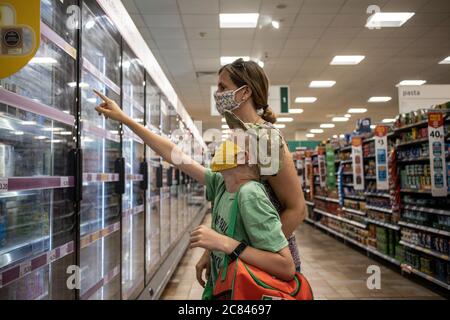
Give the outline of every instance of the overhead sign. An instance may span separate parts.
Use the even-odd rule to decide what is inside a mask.
[[[443,112],[428,112],[428,132],[429,146],[431,178],[432,195],[436,197],[446,197],[448,192],[447,189],[446,163],[445,152],[444,116]]]
[[[352,139],[352,156],[353,178],[353,182],[354,190],[364,190],[364,170],[363,161],[362,142],[362,138],[355,135]]]
[[[388,167],[387,162],[388,158],[387,137],[388,130],[387,126],[383,125],[377,125],[375,129],[375,144],[376,166],[376,178],[377,190],[389,190],[388,175]]]
[[[40,41],[40,0],[30,0],[26,1],[20,0],[11,0],[7,1],[0,1],[0,79],[8,77],[17,72],[29,63],[29,62],[35,55],[39,47]]]
[[[450,101],[450,85],[422,85],[420,86],[401,86],[398,88],[399,106],[399,113],[406,113],[417,110],[422,109],[426,109],[431,107],[435,105]]]

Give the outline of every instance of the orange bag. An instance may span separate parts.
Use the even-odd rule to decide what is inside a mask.
[[[269,274],[253,266],[247,264],[238,258],[230,264],[228,264],[228,256],[225,256],[224,265],[217,278],[213,291],[213,295],[214,299],[223,300],[313,300],[313,293],[309,283],[302,273],[296,272],[294,279],[288,282],[281,280],[275,278]],[[233,203],[231,211],[230,223],[227,232],[228,237],[233,237],[238,211],[237,194]]]

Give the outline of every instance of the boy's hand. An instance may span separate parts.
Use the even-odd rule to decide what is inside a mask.
[[[110,118],[117,121],[121,122],[125,121],[127,117],[126,115],[117,104],[115,101],[107,97],[98,91],[94,89],[94,93],[98,96],[104,101],[95,108],[95,110],[100,113],[98,114],[103,114],[106,118]]]
[[[205,285],[205,284],[208,280],[210,276],[211,265],[210,264],[210,252],[206,249],[203,255],[202,255],[200,259],[197,263],[195,267],[196,269],[196,274],[197,280],[204,289]],[[204,279],[203,281],[203,271],[205,268],[205,277],[206,281]]]
[[[219,251],[224,252],[228,254],[228,243],[230,238],[219,233],[204,225],[200,225],[191,233],[190,238],[190,248],[194,248],[199,247],[212,251]]]

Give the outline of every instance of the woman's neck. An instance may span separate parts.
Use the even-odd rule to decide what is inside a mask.
[[[231,193],[234,193],[238,191],[240,187],[250,181],[254,180],[252,177],[246,174],[225,174],[221,173],[224,179],[226,190]]]
[[[247,123],[258,123],[263,122],[263,120],[257,113],[253,105],[250,101],[247,101],[238,108],[234,110],[232,112],[244,122]]]

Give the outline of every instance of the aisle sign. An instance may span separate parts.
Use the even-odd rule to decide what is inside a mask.
[[[353,184],[354,190],[364,190],[364,168],[363,164],[362,141],[362,137],[353,136],[352,139],[352,156],[353,178]]]
[[[446,163],[445,152],[444,118],[444,116],[442,112],[437,111],[431,112],[428,112],[428,132],[429,146],[431,178],[432,195],[436,197],[446,197],[448,192],[447,191]]]
[[[376,167],[376,178],[377,190],[389,190],[388,175],[388,165],[387,163],[388,159],[387,136],[388,128],[384,125],[377,125],[375,129],[375,145]]]
[[[334,149],[332,145],[333,144],[327,144],[326,149],[326,156],[327,176],[327,186],[329,190],[334,190],[336,187],[336,182],[335,153]]]
[[[318,166],[320,182],[320,186],[321,188],[325,188],[326,186],[326,181],[327,177],[326,172],[325,151],[325,148],[323,147],[319,147],[318,150]]]

